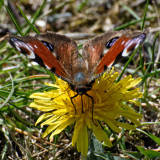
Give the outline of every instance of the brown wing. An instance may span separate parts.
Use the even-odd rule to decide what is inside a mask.
[[[30,58],[37,62],[42,66],[48,68],[61,78],[69,82],[71,82],[71,78],[73,73],[73,68],[76,64],[76,60],[78,57],[78,51],[76,43],[73,41],[68,37],[61,35],[51,33],[47,33],[45,34],[37,35],[34,37],[28,37],[30,36],[25,37],[15,36],[11,35],[7,38],[11,45],[16,48],[16,49],[22,53],[27,55]]]
[[[143,32],[138,31],[132,32],[131,30],[121,31],[114,31],[108,32],[102,35],[88,41],[84,44],[83,50],[83,54],[85,58],[88,62],[88,67],[90,71],[90,82],[102,73],[115,62],[118,58],[128,56],[129,52],[133,50],[139,46],[145,39],[147,34],[148,34],[149,30],[148,29]]]

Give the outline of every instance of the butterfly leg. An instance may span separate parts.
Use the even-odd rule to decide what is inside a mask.
[[[83,108],[83,101],[82,96],[81,94],[81,99],[82,109],[82,113],[84,113]]]
[[[89,97],[92,101],[92,121],[97,127],[97,124],[95,124],[93,115],[94,103],[94,98],[86,93],[84,94]]]
[[[77,94],[72,97],[71,98],[71,102],[73,105],[75,110],[75,116],[77,113],[76,108],[74,103],[73,103],[73,99],[79,95]]]

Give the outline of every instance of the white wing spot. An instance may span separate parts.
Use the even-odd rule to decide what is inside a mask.
[[[45,67],[49,70],[51,69],[48,65],[44,63]]]
[[[114,62],[114,61],[108,66],[106,67],[111,68]]]
[[[27,45],[30,49],[30,50],[34,50],[34,49],[28,42]]]
[[[16,41],[15,44],[16,48],[18,51],[23,53],[23,50],[22,52],[21,47],[26,48],[28,52],[27,57],[31,59],[35,59],[35,54],[32,49],[33,49],[27,42],[27,44],[23,42]]]
[[[103,51],[102,56],[106,55],[110,48],[108,49],[105,48]]]
[[[57,56],[56,52],[52,52],[55,57],[57,58]]]
[[[15,44],[17,50],[21,52],[21,49],[18,47],[21,46],[21,42],[16,41]]]
[[[128,53],[127,49],[128,51],[128,47],[124,49],[122,53],[122,56],[125,57],[129,55],[130,51]]]
[[[36,57],[35,58],[35,54],[32,50],[28,50],[30,51],[28,55],[27,53],[27,57],[31,59],[35,59]]]
[[[34,45],[35,48],[38,48],[37,45]]]

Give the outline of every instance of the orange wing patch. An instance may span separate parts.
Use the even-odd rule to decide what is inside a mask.
[[[117,40],[114,44],[104,56],[101,60],[97,67],[96,68],[95,72],[93,73],[98,74],[99,74],[103,72],[105,69],[106,68],[112,65],[114,62],[116,58],[125,48],[127,43],[129,43],[131,39],[127,37],[123,36]]]

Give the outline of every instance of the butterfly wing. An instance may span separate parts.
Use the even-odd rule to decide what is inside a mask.
[[[78,51],[76,43],[68,37],[62,35],[51,33],[47,33],[45,34],[37,35],[33,37],[28,36],[24,37],[9,35],[7,38],[10,44],[20,52],[26,55],[31,59],[37,62],[43,67],[47,68],[53,72],[58,76],[68,82],[71,82],[71,78],[73,73],[73,67],[77,65],[76,62],[77,57],[78,59]]]
[[[149,31],[148,29],[143,32],[138,31],[132,32],[131,30],[121,31],[114,31],[108,32],[100,36],[94,38],[88,41],[84,44],[83,51],[83,55],[87,61],[88,63],[88,67],[91,72],[90,73],[90,81],[94,80],[96,78],[101,74],[114,63],[120,58],[118,57],[124,57],[129,55],[129,52],[133,50],[139,46],[145,39]]]

